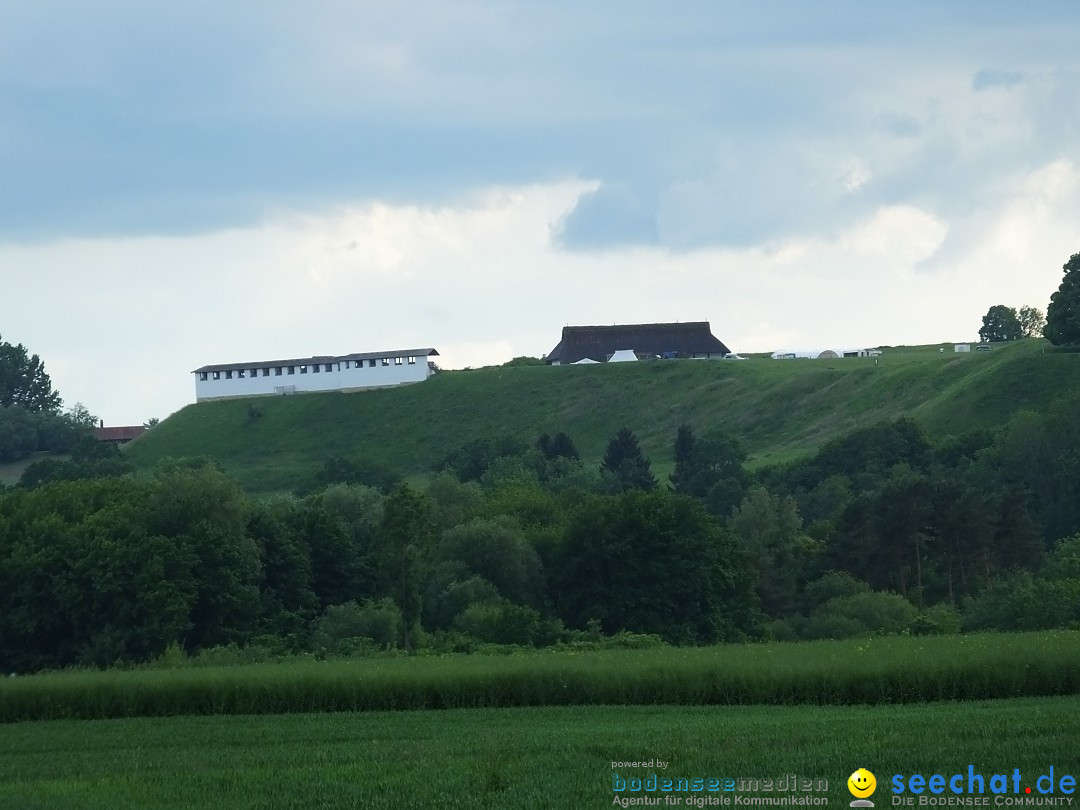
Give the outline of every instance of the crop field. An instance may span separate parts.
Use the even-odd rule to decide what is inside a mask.
[[[1052,631],[1039,633],[917,637],[889,637],[844,641],[596,651],[544,650],[505,655],[463,655],[374,658],[329,661],[303,660],[248,665],[119,671],[74,671],[4,679],[0,684],[0,722],[78,718],[437,709],[577,705],[870,704],[1080,694],[1080,631]]]
[[[846,776],[860,766],[877,774],[876,806],[889,807],[891,774],[967,773],[968,765],[987,776],[1020,770],[1026,787],[1053,766],[1056,777],[1080,772],[1080,697],[1061,697],[883,706],[830,707],[810,706],[599,706],[212,717],[136,718],[113,720],[32,722],[0,725],[0,808],[226,807],[231,808],[602,808],[631,793],[615,793],[613,777],[646,779],[653,772],[675,779],[806,778],[827,780],[827,789],[819,793],[833,807],[847,806]],[[725,794],[679,792],[662,806],[713,806],[693,803]],[[653,767],[612,765],[653,760]]]

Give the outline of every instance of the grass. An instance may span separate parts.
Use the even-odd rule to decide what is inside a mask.
[[[868,767],[878,778],[877,807],[889,807],[891,774],[967,773],[968,764],[987,776],[1019,769],[1027,786],[1054,766],[1055,778],[1080,771],[1080,697],[1060,697],[980,702],[848,707],[560,707],[453,711],[35,722],[0,726],[0,808],[226,807],[231,808],[600,808],[613,806],[612,763],[656,759],[666,762],[665,776],[693,778],[766,778],[793,774],[827,781],[829,806],[845,806],[851,799],[843,785],[855,768]],[[651,768],[618,768],[619,777],[646,777]],[[683,793],[678,806],[693,807],[690,796]]]
[[[904,415],[914,416],[936,436],[1001,425],[1019,408],[1041,408],[1062,392],[1080,390],[1080,363],[1075,355],[1044,352],[1044,341],[1028,340],[985,353],[956,354],[933,347],[890,347],[882,357],[827,360],[668,361],[577,367],[503,367],[447,372],[418,385],[345,394],[336,393],[207,402],[188,406],[127,447],[126,453],[140,466],[150,466],[163,457],[210,455],[251,492],[287,491],[306,481],[329,455],[344,455],[385,463],[408,475],[425,474],[438,459],[470,440],[508,432],[530,442],[543,432],[568,431],[587,462],[598,462],[610,437],[623,425],[634,430],[658,468],[670,462],[676,428],[685,422],[702,431],[721,426],[737,437],[751,453],[753,465],[771,464],[811,452],[829,439],[859,427]]]
[[[1080,631],[1053,632],[930,637],[896,637],[846,641],[575,652],[566,650],[533,651],[512,655],[423,656],[326,661],[305,660],[239,666],[123,671],[49,673],[0,681],[0,722],[78,718],[437,709],[566,705],[612,705],[867,704],[1080,694]]]

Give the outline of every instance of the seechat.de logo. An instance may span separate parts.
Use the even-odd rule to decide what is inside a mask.
[[[850,807],[874,807],[874,802],[867,800],[876,790],[877,783],[874,774],[864,768],[859,768],[848,777],[847,786],[855,801],[850,802]]]

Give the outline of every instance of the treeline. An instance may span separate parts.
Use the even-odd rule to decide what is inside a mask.
[[[72,665],[108,665],[154,659],[174,644],[190,654],[227,645],[338,654],[377,649],[469,650],[483,644],[543,645],[620,636],[627,643],[647,643],[652,638],[683,644],[759,639],[832,638],[871,633],[1050,628],[1080,623],[1080,430],[1072,397],[1041,413],[1019,413],[1006,428],[934,443],[909,419],[850,433],[804,461],[751,474],[738,442],[721,432],[697,433],[687,425],[673,439],[674,470],[665,482],[657,479],[630,429],[613,436],[601,465],[584,464],[566,433],[526,442],[503,436],[470,443],[445,457],[423,487],[406,486],[388,469],[355,459],[330,458],[301,493],[252,500],[210,461],[164,461],[153,473],[131,474],[114,449],[86,446],[69,461],[33,465],[17,488],[0,493],[0,668],[17,672]]]
[[[20,405],[0,406],[0,463],[19,461],[38,451],[60,453],[70,453],[80,440],[89,436],[97,420],[80,405],[68,411],[32,411]]]
[[[96,420],[80,403],[63,412],[61,396],[52,388],[51,381],[38,354],[31,355],[23,344],[12,344],[0,338],[0,463],[21,460],[36,451],[68,452],[95,426]]]

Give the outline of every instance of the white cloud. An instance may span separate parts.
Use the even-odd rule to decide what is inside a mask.
[[[441,364],[449,368],[495,364],[519,355],[542,355],[556,344],[562,325],[710,319],[718,337],[741,351],[769,351],[784,346],[817,347],[929,342],[970,338],[990,304],[1044,306],[1060,279],[1060,266],[1075,249],[1075,222],[1080,220],[1080,182],[1075,164],[1060,160],[1014,179],[1011,191],[982,212],[983,239],[959,239],[945,262],[938,253],[953,224],[914,206],[885,206],[830,237],[793,238],[769,247],[674,252],[652,246],[575,254],[552,244],[551,229],[595,183],[578,181],[490,189],[439,207],[372,203],[301,215],[282,215],[260,227],[190,237],[78,240],[31,246],[0,246],[0,275],[6,283],[0,314],[4,338],[23,343],[42,356],[68,402],[82,401],[112,424],[164,416],[193,399],[189,370],[206,363],[433,345],[442,352]],[[930,255],[938,265],[934,273],[917,272]]]
[[[480,365],[550,350],[564,324],[710,319],[720,339],[740,349],[928,341],[972,336],[990,304],[1045,306],[1075,243],[1080,211],[1080,64],[1072,47],[1080,27],[1072,0],[1039,4],[920,1],[894,6],[839,0],[785,4],[785,14],[751,3],[675,4],[404,0],[393,5],[316,0],[304,6],[194,3],[168,8],[122,0],[97,5],[51,0],[9,8],[0,38],[0,241],[0,332],[42,354],[61,391],[115,422],[162,416],[192,398],[187,371],[205,362],[434,344],[448,366]]]
[[[947,226],[930,214],[911,206],[893,206],[880,209],[867,221],[853,228],[840,238],[841,248],[866,262],[872,262],[879,268],[902,272],[911,269],[916,263],[931,258],[944,240],[947,230]]]

